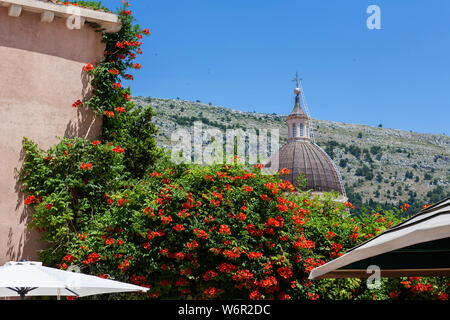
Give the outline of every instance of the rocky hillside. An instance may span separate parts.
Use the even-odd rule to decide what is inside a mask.
[[[350,201],[356,205],[374,208],[378,205],[389,207],[406,202],[412,205],[412,209],[419,209],[423,204],[435,202],[450,195],[450,139],[447,135],[417,133],[391,129],[319,120],[313,119],[315,142],[326,150],[340,170]],[[178,128],[185,128],[192,132],[194,121],[203,121],[203,128],[214,127],[224,131],[231,128],[253,129],[280,128],[280,145],[286,142],[287,130],[284,115],[244,112],[197,102],[169,99],[138,97],[133,98],[137,105],[152,105],[156,113],[154,123],[159,127],[158,144],[168,149],[172,148],[171,133]]]

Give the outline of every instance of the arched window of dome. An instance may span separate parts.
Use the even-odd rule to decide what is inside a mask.
[[[292,137],[296,137],[296,125],[294,122],[292,125]]]
[[[302,137],[304,136],[303,132],[304,134],[304,130],[303,123],[300,123],[300,136]]]
[[[305,125],[305,129],[306,137],[309,137],[309,126]]]

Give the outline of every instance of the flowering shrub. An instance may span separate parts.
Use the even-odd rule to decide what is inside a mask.
[[[94,214],[101,206],[105,200],[104,195],[123,187],[123,181],[127,176],[123,162],[123,155],[115,153],[113,144],[101,144],[97,141],[92,142],[81,139],[64,139],[57,145],[45,152],[41,150],[31,141],[24,139],[23,147],[27,154],[21,171],[22,189],[31,195],[24,201],[25,205],[34,205],[34,211],[30,226],[43,230],[42,239],[50,245],[58,245],[58,241],[70,240],[70,233],[78,224],[82,224],[89,220],[89,216],[84,215],[84,213]],[[44,250],[44,255],[48,252]]]
[[[392,299],[415,297],[446,298],[445,283],[438,279],[416,281],[408,288],[399,279],[385,280],[381,290],[368,290],[364,281],[353,279],[339,279],[312,281],[307,279],[312,269],[340,255],[348,249],[372,237],[398,221],[392,211],[355,218],[346,210],[351,204],[336,203],[330,195],[321,200],[312,198],[308,193],[294,195],[291,185],[277,176],[262,175],[259,168],[248,169],[241,165],[215,165],[206,167],[162,166],[146,175],[142,180],[122,180],[123,166],[113,166],[123,155],[113,151],[114,145],[88,146],[94,165],[88,173],[72,165],[60,190],[57,186],[61,183],[47,183],[47,188],[38,187],[32,195],[41,202],[29,201],[35,210],[33,226],[45,229],[42,236],[53,246],[42,255],[47,264],[58,265],[64,269],[76,263],[84,272],[150,287],[150,293],[134,296],[140,298],[250,299],[374,299]],[[51,170],[60,170],[70,161],[76,163],[81,156],[71,150],[69,159],[63,155],[64,148],[60,145],[53,163],[47,161],[41,153],[40,166],[47,168],[49,175],[31,183],[38,186],[57,175]],[[76,197],[65,185],[70,180],[77,186]],[[101,181],[94,170],[99,170],[111,184]],[[104,157],[109,160],[97,162]],[[50,210],[45,206],[52,203]]]

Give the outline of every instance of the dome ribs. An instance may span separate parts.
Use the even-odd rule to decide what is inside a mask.
[[[294,185],[298,187],[298,183],[297,178],[302,172],[307,179],[307,189],[320,192],[336,191],[344,195],[345,193],[338,174],[332,161],[324,151],[318,146],[308,141],[290,141],[279,150],[279,169],[286,168],[290,170],[289,174],[283,177],[284,180],[288,180]]]

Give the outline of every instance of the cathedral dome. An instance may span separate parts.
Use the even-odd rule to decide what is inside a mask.
[[[297,187],[299,186],[298,178],[301,173],[306,179],[306,189],[319,193],[335,191],[346,197],[345,189],[339,172],[334,163],[322,148],[316,145],[312,137],[312,126],[311,119],[308,113],[303,110],[302,103],[307,108],[303,95],[300,79],[296,76],[297,88],[294,90],[295,98],[294,108],[291,113],[286,119],[288,131],[287,142],[269,162],[265,165],[271,172],[278,171],[282,169],[289,169],[289,174],[281,176],[285,180],[287,180]]]
[[[289,180],[293,185],[298,186],[297,179],[301,173],[306,177],[306,189],[322,192],[336,191],[341,194],[345,194],[339,175],[332,161],[323,150],[316,145],[308,141],[293,141],[283,146],[279,151],[279,169],[285,168],[289,170],[289,174],[281,176],[284,180]]]

